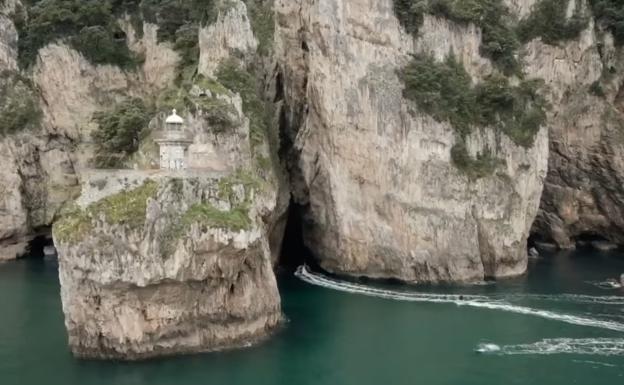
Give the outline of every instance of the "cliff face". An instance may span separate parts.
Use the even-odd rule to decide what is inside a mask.
[[[622,94],[624,51],[615,45],[613,35],[592,22],[578,39],[556,46],[550,46],[534,40],[527,48],[528,70],[546,79],[549,85],[552,108],[549,121],[550,137],[550,162],[540,211],[533,230],[539,237],[555,242],[560,248],[574,248],[576,239],[585,236],[604,238],[619,245],[624,244],[622,210],[624,202],[622,183],[624,172],[622,161],[624,154],[622,130],[624,126],[624,114]]]
[[[251,60],[257,47],[244,2],[235,2],[218,14],[215,23],[198,29],[199,57],[197,76],[177,83],[163,94],[185,116],[187,133],[194,139],[188,150],[189,171],[179,172],[149,171],[150,165],[159,163],[153,142],[163,124],[163,114],[157,114],[150,123],[151,132],[128,162],[138,164],[139,170],[87,171],[82,173],[82,192],[74,208],[68,209],[54,225],[54,239],[59,251],[61,291],[70,347],[77,357],[139,359],[155,356],[208,351],[245,346],[266,337],[281,321],[280,300],[273,268],[279,249],[280,230],[279,218],[284,215],[287,190],[280,180],[279,165],[272,163],[270,132],[262,130],[270,116],[259,110],[263,102],[256,90],[256,81],[236,59],[230,60],[233,51]],[[140,96],[152,87],[146,73],[124,73],[113,67],[95,67],[95,73],[81,69],[80,73],[111,88],[77,88],[86,92],[80,97],[97,104],[100,97],[114,97],[118,90]],[[247,30],[247,50],[240,50],[240,35],[230,34],[231,30]],[[166,66],[172,71],[162,71],[162,81],[174,80],[173,71],[180,67]],[[142,47],[157,47],[148,41],[154,35],[148,27]],[[48,60],[51,68],[57,68],[58,61]],[[220,39],[205,39],[206,35],[219,35]],[[166,58],[174,56],[159,48]],[[81,109],[88,115],[90,104]],[[61,54],[57,58],[67,58],[73,55]],[[76,92],[67,96],[76,99]]]
[[[527,266],[526,243],[530,233],[563,247],[573,247],[579,236],[600,236],[622,245],[624,90],[623,39],[615,0],[557,2],[552,0],[445,1],[248,0],[174,3],[174,12],[158,2],[126,1],[106,12],[107,0],[82,9],[79,2],[33,4],[7,0],[0,4],[0,148],[0,259],[11,259],[24,252],[29,240],[53,226],[60,253],[63,302],[72,349],[81,356],[136,358],[162,354],[219,349],[262,337],[279,322],[280,308],[272,268],[279,255],[289,195],[304,209],[304,239],[322,268],[338,274],[398,279],[408,282],[470,281],[523,274]],[[194,141],[189,150],[191,167],[209,171],[174,176],[150,171],[159,158],[153,141],[166,113],[176,107],[184,117]],[[76,16],[72,24],[50,18],[48,6],[65,7]],[[129,201],[141,208],[133,218],[124,217],[118,208]],[[124,172],[93,172],[101,158]],[[280,162],[288,167],[290,182],[287,187]],[[94,52],[91,38],[101,43]]]
[[[67,215],[55,225],[55,239],[60,255],[61,292],[70,346],[75,355],[82,357],[132,359],[163,355],[215,350],[243,346],[266,336],[281,320],[280,304],[265,225],[260,218],[275,209],[275,190],[250,176],[212,177],[186,174],[171,176],[157,174],[148,176],[130,172],[107,178],[109,194],[117,188],[122,190],[99,200],[97,196],[100,187],[85,185],[81,202],[86,205]],[[116,186],[115,177],[125,182]]]
[[[323,268],[333,272],[382,278],[397,278],[407,281],[478,280],[487,277],[502,277],[523,273],[526,267],[526,240],[539,204],[548,160],[547,128],[540,129],[531,148],[523,148],[488,128],[474,132],[467,138],[468,152],[474,155],[490,148],[504,163],[492,175],[475,180],[452,164],[451,151],[457,140],[450,123],[436,120],[416,108],[404,98],[398,72],[415,52],[431,53],[439,62],[453,52],[477,83],[492,70],[490,63],[479,55],[480,31],[473,26],[456,25],[444,19],[426,15],[416,40],[400,27],[390,0],[372,3],[335,0],[320,2],[302,1],[277,1],[279,52],[286,85],[286,103],[290,108],[285,114],[291,129],[293,168],[299,173],[294,188],[298,200],[307,206],[305,238]]]

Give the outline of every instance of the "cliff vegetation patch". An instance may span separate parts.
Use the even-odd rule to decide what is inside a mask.
[[[164,230],[160,237],[160,251],[164,259],[174,253],[176,244],[188,232],[192,225],[197,224],[203,232],[211,228],[219,228],[237,232],[250,229],[254,225],[249,213],[255,194],[262,191],[264,182],[255,175],[243,170],[239,170],[234,173],[218,181],[218,198],[229,203],[230,209],[226,210],[220,209],[206,199],[194,204],[181,214],[177,213],[171,213],[170,226]],[[171,185],[172,191],[181,196],[181,192],[183,188],[181,180],[172,180]]]
[[[490,58],[501,71],[507,74],[519,73],[520,66],[515,55],[519,44],[508,7],[504,4],[503,0],[395,0],[394,5],[395,12],[401,24],[409,33],[416,34],[422,24],[425,13],[446,18],[459,24],[473,24],[480,28],[482,32],[481,52],[483,56]]]
[[[582,8],[582,4],[580,0],[574,0],[574,10],[570,18],[567,14],[569,5],[569,1],[553,0],[539,0],[533,7],[529,16],[518,24],[518,31],[521,41],[526,42],[536,38],[541,37],[542,41],[547,44],[554,45],[561,41],[572,40],[577,39],[582,31],[588,26],[589,19]]]
[[[93,162],[95,167],[100,168],[121,168],[130,155],[137,151],[142,138],[148,135],[148,126],[152,112],[152,109],[147,106],[144,101],[138,98],[132,98],[119,103],[109,110],[95,114],[94,119],[98,124],[98,128],[93,132],[92,136],[96,146],[95,155]]]
[[[459,145],[453,149],[452,156],[455,164],[464,169],[468,168],[478,170],[470,173],[481,177],[485,170],[491,170],[496,164],[491,155],[484,152],[477,160],[469,161],[469,157],[465,144],[465,140],[475,127],[491,127],[506,135],[517,145],[531,148],[536,134],[546,119],[547,102],[538,92],[542,84],[535,80],[521,80],[518,85],[511,85],[509,79],[502,75],[492,74],[476,85],[472,85],[471,78],[463,66],[451,55],[442,63],[427,55],[415,55],[406,67],[399,73],[405,85],[404,97],[414,102],[418,108],[438,121],[449,121],[456,133]]]
[[[42,115],[35,90],[32,82],[15,71],[5,70],[0,73],[0,133],[4,135],[18,132],[24,130],[36,128],[41,120]]]
[[[87,210],[91,218],[96,218],[104,217],[109,224],[125,225],[132,229],[140,228],[144,224],[148,200],[155,197],[158,189],[158,183],[149,179],[136,189],[121,192],[110,196],[90,205]]]
[[[268,137],[271,118],[270,114],[257,87],[255,76],[234,59],[223,61],[217,70],[216,75],[218,82],[229,89],[240,94],[243,102],[243,108],[245,115],[250,119],[250,138],[252,146],[260,145]]]
[[[160,95],[157,102],[158,109],[162,111],[166,110],[170,111],[173,107],[179,111],[187,111],[202,117],[207,121],[215,133],[223,133],[231,131],[241,124],[241,117],[236,109],[225,96],[232,96],[233,94],[221,84],[215,80],[201,75],[197,75],[190,86],[185,83],[177,87],[173,87],[167,90]]]
[[[57,240],[63,242],[77,242],[93,229],[93,220],[104,219],[108,224],[124,225],[131,229],[138,229],[144,225],[147,205],[150,198],[155,198],[158,188],[158,183],[149,179],[136,189],[121,192],[108,197],[92,204],[83,210],[78,207],[74,207],[66,212],[62,216],[54,225],[54,235]]]
[[[618,0],[590,0],[589,2],[595,17],[599,25],[613,34],[616,44],[620,46],[624,44],[624,1]]]
[[[258,42],[258,53],[262,55],[268,54],[272,50],[275,28],[273,6],[273,0],[245,0],[252,28]]]
[[[59,40],[65,41],[82,54],[91,62],[95,64],[113,64],[125,68],[132,68],[141,62],[141,58],[130,51],[126,43],[126,36],[119,26],[115,17],[117,9],[112,8],[120,1],[84,0],[33,0],[27,8],[16,21],[19,37],[18,47],[20,64],[24,69],[35,62],[39,49],[50,43]]]

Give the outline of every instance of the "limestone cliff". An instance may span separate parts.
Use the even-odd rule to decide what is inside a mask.
[[[600,20],[592,20],[579,38],[556,46],[546,44],[539,40],[533,41],[526,47],[528,70],[545,79],[549,85],[552,108],[549,124],[550,134],[550,162],[540,211],[533,230],[537,237],[555,243],[562,248],[574,248],[577,239],[587,236],[591,238],[603,238],[620,245],[624,244],[622,215],[624,192],[622,188],[624,145],[622,134],[624,119],[622,83],[624,79],[624,50],[617,43],[611,31],[606,29]]]
[[[291,132],[297,199],[306,206],[305,239],[322,267],[336,273],[398,279],[411,282],[462,280],[473,280],[522,274],[526,267],[526,240],[539,204],[548,160],[548,142],[546,126],[538,131],[533,146],[525,148],[487,128],[471,133],[466,142],[472,155],[491,149],[504,163],[490,176],[474,180],[451,163],[451,151],[457,140],[450,123],[433,119],[404,98],[398,72],[408,61],[410,53],[427,52],[440,61],[454,52],[476,83],[491,71],[491,64],[479,54],[480,31],[472,25],[462,26],[427,14],[416,40],[401,28],[393,10],[393,1],[387,0],[372,3],[335,0],[317,2],[303,1],[277,1],[278,25],[278,47],[286,89],[286,104],[290,107],[285,113]]]
[[[208,168],[224,177],[240,169],[268,183],[275,195],[263,218],[262,243],[268,243],[275,264],[283,232],[288,195],[276,151],[288,166],[293,200],[304,208],[304,239],[322,268],[336,273],[417,282],[470,281],[521,274],[527,267],[526,245],[529,234],[571,248],[580,236],[600,236],[622,245],[622,132],[624,108],[621,5],[615,0],[502,0],[498,1],[418,0],[345,1],[275,0],[176,2],[173,10],[158,2],[128,1],[104,13],[96,6],[84,9],[70,1],[61,5],[76,13],[74,24],[48,31],[47,6],[62,6],[51,1],[34,4],[5,0],[0,13],[0,103],[3,113],[0,157],[7,166],[0,171],[0,241],[2,258],[14,258],[34,235],[46,232],[78,195],[78,186],[108,178],[91,172],[103,135],[97,135],[107,121],[122,127],[126,117],[147,123],[129,139],[122,137],[116,167],[151,169],[157,159],[153,142],[165,113],[175,107],[183,113],[193,137],[193,168]],[[156,240],[136,229],[131,242],[150,245]],[[154,202],[168,208],[165,182]],[[77,255],[78,246],[64,245],[67,255]],[[97,195],[101,201],[113,192],[105,188]],[[548,109],[538,103],[547,99]]]
[[[84,185],[82,205],[56,223],[54,234],[60,257],[61,294],[71,350],[79,357],[134,359],[173,354],[207,351],[244,346],[266,336],[281,320],[280,301],[273,269],[267,234],[262,218],[275,209],[276,192],[271,186],[242,173],[224,178],[192,174],[177,175],[128,173],[118,173],[103,180],[106,185]],[[120,191],[98,200],[97,190]],[[115,178],[124,181],[120,185]]]

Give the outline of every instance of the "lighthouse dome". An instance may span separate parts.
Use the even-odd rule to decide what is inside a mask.
[[[177,112],[174,108],[171,115],[167,117],[165,123],[168,124],[176,124],[180,125],[185,123],[184,122],[183,118],[178,115],[177,116]]]

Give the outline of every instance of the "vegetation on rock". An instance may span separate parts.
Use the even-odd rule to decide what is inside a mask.
[[[140,59],[130,51],[126,43],[126,36],[117,23],[113,6],[120,1],[104,0],[32,0],[26,14],[15,22],[19,35],[19,62],[22,67],[28,67],[34,63],[40,48],[57,40],[65,40],[74,48],[80,52],[91,62],[97,64],[114,64],[128,69],[139,63]]]
[[[249,212],[247,207],[243,206],[236,207],[231,210],[223,211],[216,208],[209,203],[202,203],[191,206],[187,212],[182,216],[182,223],[189,228],[192,224],[196,223],[202,226],[227,229],[233,231],[238,231],[245,230],[251,227],[251,220],[249,217]]]
[[[482,152],[477,154],[475,158],[471,157],[464,141],[459,141],[451,150],[451,158],[454,165],[471,179],[479,179],[493,174],[498,166],[505,162],[500,159],[494,157],[490,149],[486,149]]]
[[[616,45],[624,45],[624,2],[620,0],[589,0],[589,2],[595,17],[599,25],[612,33],[615,39]]]
[[[94,162],[94,166],[101,168],[117,168],[122,167],[125,160],[138,149],[141,138],[147,134],[147,129],[151,114],[151,109],[147,107],[141,99],[133,98],[124,101],[116,105],[111,109],[107,111],[96,113],[94,119],[98,124],[98,128],[92,135],[96,148]]]
[[[105,220],[108,224],[122,225],[132,229],[137,229],[144,225],[147,205],[150,198],[155,198],[158,188],[158,183],[149,179],[136,189],[121,192],[108,197],[92,204],[83,210],[77,207],[75,207],[62,215],[60,219],[54,224],[54,234],[57,241],[64,242],[76,242],[83,238],[87,233],[93,229],[93,220]]]
[[[465,146],[465,139],[475,127],[491,127],[505,134],[518,145],[531,148],[536,134],[545,121],[547,104],[545,100],[539,93],[541,82],[533,80],[523,80],[516,86],[512,86],[505,76],[494,74],[489,76],[474,87],[469,75],[461,64],[451,55],[442,64],[431,57],[424,55],[415,55],[410,62],[402,71],[400,75],[405,85],[404,96],[415,103],[425,113],[440,121],[449,121],[457,135],[458,146],[453,149],[452,156],[454,163],[463,169],[476,169],[471,174],[482,177],[485,170],[494,169],[497,163],[491,156],[485,153],[479,159],[470,161]]]
[[[409,32],[413,34],[417,33],[424,19],[424,14],[430,14],[445,18],[460,24],[473,23],[482,30],[482,38],[481,53],[486,57],[490,58],[497,67],[506,74],[518,73],[519,69],[519,64],[516,58],[516,51],[520,46],[515,32],[512,27],[511,16],[509,10],[502,0],[395,0],[394,5],[395,12],[402,26]]]
[[[108,224],[125,225],[132,229],[140,228],[145,223],[145,216],[148,200],[155,197],[158,189],[158,183],[149,179],[136,189],[121,192],[110,196],[90,205],[87,210],[91,218],[99,219],[103,217]]]
[[[270,121],[271,117],[267,108],[257,87],[255,76],[244,68],[234,60],[226,60],[221,64],[217,70],[216,76],[220,84],[233,91],[239,93],[243,101],[243,108],[245,115],[250,119],[250,138],[252,146],[262,143],[267,137],[269,131]]]
[[[41,119],[42,115],[32,82],[15,71],[5,70],[0,73],[0,134],[5,135],[28,129],[36,128]]]
[[[215,133],[223,133],[232,130],[240,125],[240,117],[236,109],[227,98],[223,98],[222,95],[232,96],[231,92],[215,80],[198,75],[190,87],[185,85],[171,88],[162,93],[157,102],[158,110],[170,110],[175,107],[178,111],[187,111],[202,117],[207,121]]]
[[[480,84],[473,86],[469,75],[461,64],[451,55],[442,64],[431,57],[424,55],[415,55],[407,66],[402,70],[401,77],[405,84],[404,95],[407,99],[414,101],[419,108],[439,121],[449,121],[460,137],[469,135],[473,127],[493,126],[505,133],[517,144],[527,147],[531,147],[535,135],[546,118],[546,101],[538,93],[541,82],[524,80],[517,86],[512,86],[506,77],[494,74],[489,76]]]
[[[272,6],[273,6],[273,0],[245,0],[247,7],[252,29],[256,38],[258,41],[258,54],[265,55],[271,51],[275,32],[274,14]]]
[[[560,41],[571,40],[578,38],[580,34],[588,25],[588,17],[583,13],[581,0],[574,0],[575,4],[574,12],[570,18],[567,17],[567,13],[569,2],[558,0],[539,0],[533,7],[530,15],[525,19],[521,21],[518,27],[518,31],[520,38],[523,42],[527,42],[535,38],[540,37],[544,43],[554,45]]]
[[[263,182],[252,174],[240,170],[228,176],[219,180],[218,189],[218,199],[229,203],[230,209],[226,210],[220,209],[208,200],[203,200],[192,205],[182,214],[175,212],[170,213],[170,225],[160,236],[160,251],[163,257],[169,257],[175,250],[176,244],[189,230],[194,225],[198,225],[201,231],[205,231],[209,228],[219,228],[237,232],[250,229],[254,225],[249,213],[255,193],[262,190]],[[183,188],[181,179],[171,179],[171,190],[179,196]]]

